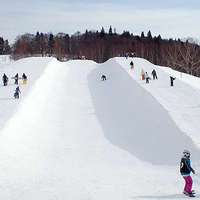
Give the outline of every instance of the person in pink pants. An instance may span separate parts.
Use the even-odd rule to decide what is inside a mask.
[[[190,160],[190,152],[188,150],[184,150],[183,153],[183,157],[181,159],[180,166],[180,170],[181,174],[183,177],[185,181],[185,185],[183,193],[190,196],[191,194],[192,196],[194,192],[192,190],[192,186],[193,182],[191,177],[190,175],[191,171],[194,175],[195,173],[195,172],[193,168],[191,167]]]

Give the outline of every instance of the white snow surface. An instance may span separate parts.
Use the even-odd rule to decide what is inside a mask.
[[[193,187],[196,191],[196,198],[200,198],[198,194],[200,190],[200,162],[199,158],[200,152],[200,79],[186,74],[175,71],[167,67],[156,66],[141,58],[113,58],[102,64],[87,60],[74,60],[62,63],[53,58],[28,58],[13,62],[0,62],[1,76],[5,72],[9,78],[8,86],[0,85],[0,111],[1,115],[0,126],[0,186],[0,199],[5,200],[119,200],[142,199],[180,199],[189,198],[182,194],[184,181],[179,172],[179,165],[183,150],[188,148],[191,152],[191,163],[196,172],[192,177],[194,182]],[[13,94],[16,87],[12,78],[17,73],[26,73],[28,80],[26,85],[19,79],[19,86],[22,92],[19,99],[14,99]],[[149,85],[142,80],[140,75],[142,68],[150,74],[153,69],[157,70],[158,80],[150,80]],[[169,76],[176,76],[173,88],[170,85]],[[103,73],[107,76],[107,80],[103,82],[100,78]],[[130,60],[134,61],[134,69],[130,69]]]

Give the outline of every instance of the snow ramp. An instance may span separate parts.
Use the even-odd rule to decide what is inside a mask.
[[[6,87],[1,84],[0,85],[0,111],[2,118],[1,116],[0,125],[0,131],[3,129],[6,123],[13,115],[17,110],[20,104],[32,90],[34,86],[37,81],[43,74],[48,64],[52,62],[53,58],[42,58],[38,57],[38,58],[34,57],[36,58],[27,58],[13,62],[0,63],[0,70],[2,77],[4,73],[8,76],[9,80],[8,84]],[[13,96],[15,88],[18,86],[14,84],[15,80],[11,78],[13,77],[17,74],[15,73],[18,73],[20,78],[24,72],[27,75],[28,79],[27,84],[23,84],[23,80],[19,79],[18,84],[21,90],[20,99],[16,100]]]
[[[114,58],[105,63],[102,64],[91,72],[88,77],[89,86],[92,98],[96,116],[101,124],[106,137],[110,142],[118,147],[127,151],[141,160],[149,162],[153,164],[161,165],[165,164],[172,165],[176,165],[184,149],[190,149],[193,155],[197,155],[199,153],[190,137],[183,132],[179,128],[167,111],[152,95],[133,79],[121,65]],[[141,70],[144,66],[144,59],[137,59],[137,66]],[[106,74],[108,81],[99,81],[100,74]],[[126,64],[128,70],[130,60],[120,59],[122,65]],[[151,63],[151,70],[154,66]]]
[[[178,190],[182,191],[182,179],[177,171],[180,157],[178,157],[180,144],[176,145],[176,152],[174,143],[179,140],[182,133],[177,127],[160,104],[130,76],[124,68],[113,59],[103,64],[99,65],[92,61],[82,60],[77,60],[61,63],[54,59],[46,61],[42,59],[46,64],[43,70],[36,68],[32,71],[32,76],[37,77],[33,80],[28,72],[28,82],[26,86],[21,85],[22,95],[20,99],[15,101],[17,107],[12,107],[13,101],[3,99],[0,103],[5,103],[14,110],[6,124],[2,128],[0,139],[1,178],[0,199],[5,200],[19,199],[24,200],[33,200],[37,199],[46,200],[55,199],[86,200],[100,200],[104,199],[115,200],[124,200],[143,195],[169,195],[171,189],[175,194]],[[171,128],[174,134],[173,143],[168,142],[173,137],[165,131],[164,119]],[[153,103],[155,109],[158,109],[158,117],[163,114],[162,119],[156,118],[147,104]],[[17,65],[13,63],[18,71],[21,67],[23,72],[28,60],[20,60]],[[164,156],[170,163],[175,165],[169,167],[151,164],[165,164]],[[104,72],[109,80],[103,82],[99,79]],[[153,120],[160,122],[159,128],[154,129]],[[187,138],[182,141],[185,146],[190,147]],[[33,58],[32,65],[39,65],[38,60]],[[17,86],[11,84],[5,89],[9,90]],[[169,160],[170,150],[174,155]],[[178,156],[176,162],[171,159]],[[9,74],[9,67],[5,69]],[[29,86],[29,81],[34,84]]]

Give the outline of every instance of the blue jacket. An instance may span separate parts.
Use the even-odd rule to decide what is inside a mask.
[[[190,159],[186,157],[182,157],[181,160],[180,165],[180,169],[181,175],[185,176],[190,175],[190,172],[194,172],[193,173],[195,172],[193,168],[192,168],[190,163]]]

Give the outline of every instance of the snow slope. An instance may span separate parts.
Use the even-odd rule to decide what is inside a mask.
[[[103,64],[98,64],[92,61],[82,60],[75,60],[64,63],[59,62],[52,58],[27,58],[16,62],[0,63],[1,74],[6,73],[10,79],[17,71],[20,75],[25,72],[29,78],[26,85],[19,83],[22,93],[19,100],[13,99],[13,93],[16,86],[11,78],[8,86],[0,86],[0,110],[1,114],[0,129],[0,155],[1,163],[0,167],[1,179],[0,199],[5,200],[19,199],[24,200],[33,200],[37,199],[46,200],[54,199],[61,200],[67,199],[72,200],[98,200],[155,199],[181,199],[188,198],[181,194],[184,182],[179,173],[179,163],[182,152],[185,148],[191,149],[192,157],[192,164],[197,173],[193,176],[197,197],[200,189],[199,162],[199,151],[200,141],[198,132],[200,115],[199,108],[200,96],[199,79],[185,74],[180,74],[168,68],[153,65],[145,60],[137,58],[132,59],[118,58],[114,58]],[[158,74],[158,80],[153,80],[148,84],[141,80],[140,73],[142,68],[150,73],[154,67]],[[169,86],[169,75],[177,76],[174,87]],[[100,81],[101,74],[107,75],[108,81]],[[133,59],[135,68],[131,70],[129,64]]]

